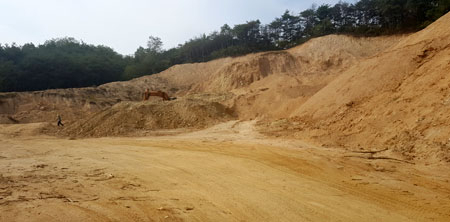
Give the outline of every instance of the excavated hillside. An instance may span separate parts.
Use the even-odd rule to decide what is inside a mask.
[[[232,90],[237,96],[234,102],[233,106],[241,119],[265,118],[270,119],[282,118],[288,116],[313,95],[350,67],[363,59],[373,56],[399,42],[404,36],[396,36],[372,38],[357,38],[345,36],[332,35],[314,39],[298,47],[286,51],[263,53],[240,58],[240,62],[227,67],[228,71],[218,70],[204,85],[209,86],[206,91],[216,89],[220,91]],[[232,85],[228,83],[238,83],[241,85]]]
[[[333,81],[310,98],[291,115],[291,119],[272,124],[266,132],[281,135],[287,135],[305,139],[327,146],[339,146],[353,149],[374,150],[385,150],[399,155],[404,158],[428,161],[443,161],[450,162],[450,15],[449,13],[424,30],[407,37],[393,47],[377,55],[364,60],[356,64],[341,74]]]
[[[63,114],[63,118],[68,121],[77,120],[106,109],[122,101],[140,101],[143,91],[147,88],[154,90],[161,90],[166,92],[171,96],[185,92],[189,89],[192,84],[199,81],[212,70],[216,69],[229,59],[222,59],[206,63],[177,65],[157,75],[147,76],[124,82],[115,82],[106,84],[96,87],[91,87],[72,89],[59,89],[31,92],[24,92],[0,93],[0,124],[21,123],[44,122],[54,121],[58,113]]]
[[[360,59],[372,56],[398,42],[401,36],[397,36],[374,38],[357,38],[345,36],[333,35],[314,39],[300,46],[288,50],[251,54],[246,56],[235,58],[207,77],[207,81],[199,82],[193,89],[199,92],[206,92],[227,91],[248,86],[253,83],[272,75],[286,75],[300,78],[307,84],[315,84],[322,81],[327,82],[326,77],[338,73],[354,64]]]
[[[182,96],[194,94],[216,94],[220,95],[226,92],[236,96],[227,96],[228,100],[222,103],[236,111],[240,119],[248,119],[258,117],[285,117],[308,98],[323,87],[340,73],[361,59],[371,56],[391,46],[402,38],[401,36],[370,38],[358,38],[343,36],[332,35],[311,40],[301,46],[285,51],[258,53],[235,58],[225,58],[203,63],[177,65],[157,74],[143,77],[124,82],[114,82],[95,87],[75,89],[64,89],[33,92],[11,93],[0,93],[0,123],[16,123],[51,122],[55,120],[58,113],[63,114],[63,120],[67,122],[77,121],[107,109],[120,102],[127,101],[140,101],[142,91],[146,88],[165,91],[171,96]]]

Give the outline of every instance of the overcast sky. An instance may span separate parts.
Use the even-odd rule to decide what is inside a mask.
[[[225,23],[231,25],[244,23],[248,21],[258,19],[264,24],[271,22],[275,17],[279,17],[286,9],[297,13],[310,7],[314,3],[320,5],[325,3],[334,5],[339,0],[0,0],[0,44],[15,42],[20,45],[31,42],[36,44],[40,44],[49,39],[61,37],[72,37],[90,44],[109,46],[121,54],[133,54],[139,46],[145,46],[149,35],[161,37],[165,49],[173,47],[203,33],[207,34],[218,29]]]

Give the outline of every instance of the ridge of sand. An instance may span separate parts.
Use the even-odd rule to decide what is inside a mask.
[[[382,149],[387,148],[400,153],[408,158],[431,159],[450,161],[450,109],[450,14],[448,14],[429,27],[417,33],[407,37],[394,47],[373,57],[363,60],[350,68],[310,98],[291,115],[302,125],[296,134],[301,137],[313,137],[324,144],[371,149]]]
[[[66,135],[72,137],[95,137],[118,136],[132,136],[143,135],[147,132],[164,129],[199,129],[209,127],[219,123],[233,119],[233,112],[218,102],[192,98],[182,98],[174,101],[128,102],[122,102],[115,105],[110,108],[92,115],[68,125],[61,130],[50,125],[44,129],[48,133],[52,132],[57,135]]]

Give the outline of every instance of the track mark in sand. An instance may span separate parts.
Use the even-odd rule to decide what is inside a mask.
[[[30,197],[26,195],[18,195],[17,198],[6,199],[6,198],[0,198],[0,204],[1,205],[8,205],[12,203],[25,202],[37,200],[57,199],[63,199],[64,201],[68,201],[66,196],[56,193],[50,193],[40,192],[38,196],[39,197]],[[6,197],[10,197],[13,196],[12,191],[8,191],[7,194],[8,196]],[[3,201],[1,201],[3,199],[5,200]]]
[[[84,176],[88,178],[92,178],[92,180],[97,181],[103,181],[110,180],[116,177],[111,173],[105,173],[104,168],[102,169],[96,169],[88,173],[84,174]]]
[[[94,201],[100,199],[96,192],[90,191],[85,189],[86,181],[82,176],[66,167],[51,166],[48,164],[36,164],[22,169],[23,173],[19,175],[10,175],[6,176],[0,173],[0,205],[8,205],[16,203],[35,201],[53,199],[72,203],[79,202]]]
[[[10,196],[12,195],[12,191],[8,190],[4,190],[6,191],[0,191],[0,200]]]
[[[142,201],[155,201],[157,200],[148,196],[119,196],[121,197],[116,197],[108,199],[111,201]]]
[[[65,196],[65,195],[54,193],[39,193],[39,195],[36,199],[36,197],[31,198],[26,196],[20,196],[19,195],[17,199],[13,199],[2,201],[0,201],[0,205],[7,205],[15,203],[25,202],[41,200],[56,199],[62,200],[64,202],[68,202],[72,203],[79,202],[85,202],[97,200],[100,199],[97,197],[86,200],[74,200],[71,198]],[[0,200],[4,199],[0,197]]]
[[[46,164],[40,164],[33,166],[36,168],[40,168],[42,169],[49,166]]]
[[[409,164],[414,165],[414,163],[409,161],[395,158],[384,156],[375,156],[371,155],[367,156],[362,156],[350,155],[346,155],[342,157],[351,158],[358,158],[370,160],[387,160],[400,162]],[[372,154],[370,153],[363,153],[366,154]]]
[[[123,187],[119,188],[122,190],[131,190],[129,189],[133,190],[137,190],[135,189],[141,187],[141,185],[139,184],[128,183],[121,186]]]

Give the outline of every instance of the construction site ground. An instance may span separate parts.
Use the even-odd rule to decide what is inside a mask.
[[[450,178],[448,165],[430,164],[415,164],[400,160],[376,158],[378,154],[331,148],[321,148],[296,140],[267,138],[255,131],[255,121],[229,121],[204,130],[184,133],[181,129],[159,131],[159,136],[135,137],[111,137],[88,139],[60,138],[36,134],[42,123],[0,125],[0,169],[0,221],[187,221],[450,221]]]

